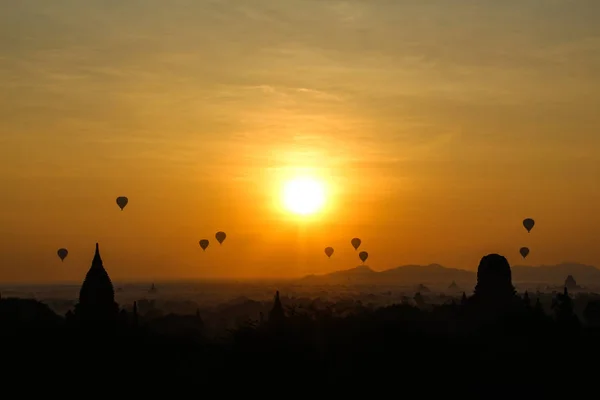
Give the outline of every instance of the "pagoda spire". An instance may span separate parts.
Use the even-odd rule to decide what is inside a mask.
[[[99,243],[96,243],[95,252],[94,257],[92,263],[92,267],[97,266],[102,266],[103,264],[100,254],[99,247]]]
[[[273,307],[269,315],[269,322],[273,324],[280,324],[284,322],[285,316],[284,310],[280,299],[280,295],[279,291],[276,291]]]
[[[114,296],[114,289],[110,278],[103,265],[99,250],[99,244],[96,242],[94,258],[80,290],[79,302],[76,307],[75,314],[84,319],[97,321],[102,320],[113,319],[118,312],[118,306],[115,301]]]

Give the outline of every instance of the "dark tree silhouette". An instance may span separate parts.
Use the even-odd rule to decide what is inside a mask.
[[[600,327],[600,300],[594,299],[589,301],[584,310],[583,314],[586,321],[589,325],[596,327]]]
[[[525,291],[523,298],[523,303],[527,310],[531,309],[531,301],[529,296],[528,291]]]
[[[556,320],[559,325],[560,326],[567,330],[574,329],[579,327],[579,320],[574,312],[574,307],[573,302],[568,292],[568,290],[565,286],[563,293],[558,293],[553,301],[552,307],[554,311]]]
[[[424,298],[421,294],[420,292],[417,292],[414,297],[414,300],[418,307],[422,307],[426,305]]]

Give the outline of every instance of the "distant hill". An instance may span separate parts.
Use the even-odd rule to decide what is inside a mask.
[[[474,285],[476,281],[476,273],[472,271],[445,267],[438,264],[431,264],[426,266],[412,265],[402,266],[380,272],[381,277],[386,281],[391,281],[430,284],[443,284],[447,286],[453,281],[459,285],[464,284]]]
[[[373,270],[366,266],[358,266],[358,267],[346,270],[338,271],[323,275],[309,275],[303,278],[302,281],[311,283],[338,284],[346,284],[351,281],[353,283],[363,283],[368,284],[376,282],[380,273]]]
[[[600,284],[600,270],[594,266],[575,263],[563,263],[556,265],[526,266],[513,266],[512,271],[513,281],[518,282],[529,282],[544,283],[556,285],[563,284],[568,275],[572,275],[578,283],[583,285]]]
[[[431,264],[426,266],[414,265],[407,265],[379,272],[372,270],[367,265],[322,275],[310,275],[301,279],[301,283],[322,284],[362,284],[385,285],[413,285],[417,284],[449,286],[454,281],[460,287],[472,287],[476,282],[476,272],[460,269],[444,267],[438,264]],[[593,266],[574,263],[563,263],[556,265],[528,266],[512,266],[513,283],[542,283],[552,285],[562,285],[568,275],[573,275],[577,282],[582,285],[600,284],[600,270]]]
[[[449,268],[435,264],[425,266],[411,265],[402,266],[392,269],[379,272],[373,270],[366,266],[361,266],[347,270],[339,271],[323,275],[311,275],[307,276],[302,279],[302,283],[325,284],[358,284],[391,285],[441,284],[445,286],[449,286],[453,280],[459,285],[473,285],[476,281],[476,274],[471,271]]]

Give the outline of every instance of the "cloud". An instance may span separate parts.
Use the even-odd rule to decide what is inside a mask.
[[[576,103],[583,96],[592,105],[600,79],[592,67],[597,63],[598,31],[588,16],[596,3],[580,0],[577,7],[554,1],[541,8],[533,1],[525,1],[518,10],[508,4],[485,1],[450,5],[444,2],[341,1],[259,0],[251,4],[234,0],[199,3],[179,0],[167,7],[163,2],[150,0],[140,9],[134,2],[105,5],[97,1],[67,8],[63,5],[39,2],[36,13],[20,5],[11,6],[1,19],[4,38],[11,38],[0,71],[6,125],[16,138],[26,125],[22,121],[33,112],[39,117],[39,126],[56,127],[76,138],[78,130],[94,131],[96,139],[115,143],[146,141],[158,148],[173,139],[192,149],[203,144],[226,148],[226,141],[240,147],[265,145],[334,148],[349,152],[410,154],[413,158],[432,157],[461,138],[476,143],[483,140],[482,130],[516,137],[524,133],[514,126],[559,104]],[[593,122],[583,111],[579,120]],[[576,113],[576,105],[563,114]],[[572,19],[560,19],[566,12]],[[558,118],[550,117],[556,127]]]

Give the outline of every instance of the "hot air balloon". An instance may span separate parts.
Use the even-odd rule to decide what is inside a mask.
[[[60,248],[57,252],[58,255],[62,262],[68,255],[68,250],[64,248]]]
[[[199,243],[200,247],[205,251],[209,244],[209,241],[206,239],[202,239],[204,240],[200,240]]]
[[[127,206],[128,202],[128,198],[123,196],[119,197],[116,200],[117,205],[120,207],[121,211]]]
[[[525,247],[521,247],[519,251],[523,258],[525,259],[528,255],[530,251],[529,248]]]
[[[353,238],[351,241],[351,243],[355,250],[357,250],[360,246],[362,242],[361,243],[361,239],[357,238]]]
[[[216,233],[215,238],[221,245],[226,238],[226,233],[221,231],[220,231]]]
[[[326,249],[325,247],[325,253],[329,258],[333,255],[334,251],[335,250],[331,247],[327,247]]]
[[[368,256],[368,253],[365,251],[363,251],[359,253],[359,257],[363,263],[367,260]]]
[[[533,219],[529,218],[523,220],[523,225],[529,233],[531,231],[535,224],[535,222]]]

